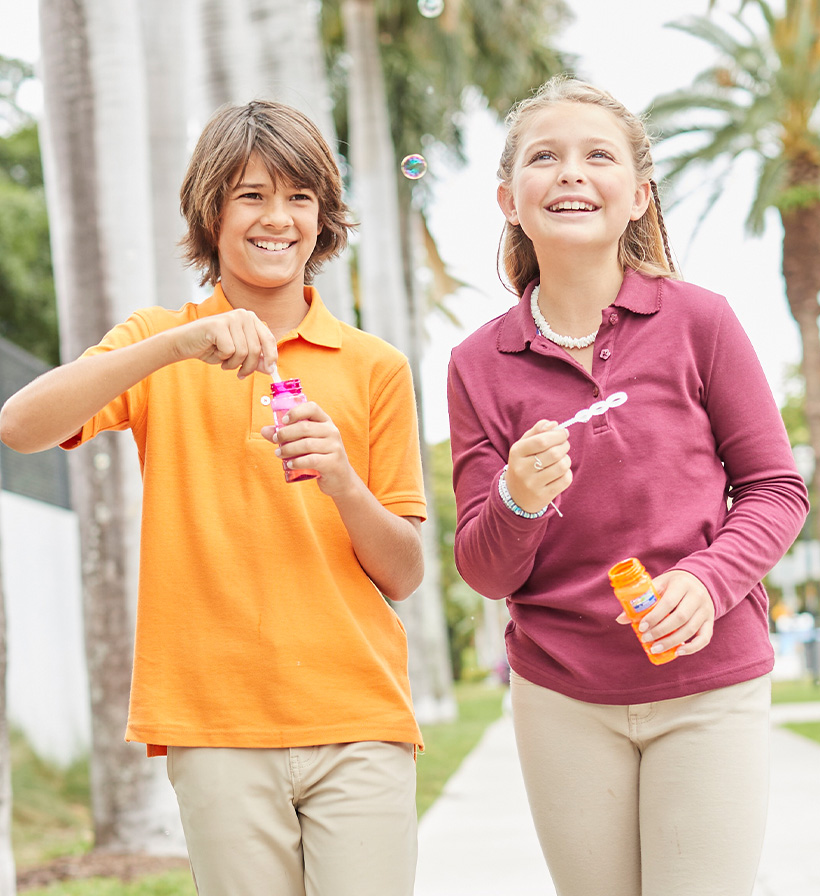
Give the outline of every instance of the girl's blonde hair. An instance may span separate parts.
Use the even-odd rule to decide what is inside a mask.
[[[560,103],[585,103],[597,105],[612,112],[621,124],[631,150],[635,175],[639,182],[649,181],[653,198],[642,217],[629,223],[619,242],[618,259],[624,269],[630,268],[653,277],[676,277],[661,210],[651,153],[651,144],[643,121],[629,111],[608,93],[589,84],[564,75],[558,75],[546,82],[530,97],[517,103],[506,116],[507,138],[498,167],[498,179],[506,186],[510,186],[522,135],[531,117],[545,108]],[[533,245],[520,226],[506,222],[499,247],[499,261],[503,260],[504,270],[511,285],[520,296],[528,283],[539,276],[539,267]]]
[[[348,219],[348,209],[342,198],[342,179],[332,151],[313,122],[296,109],[280,103],[268,101],[254,101],[242,106],[226,105],[216,111],[204,129],[195,148],[180,191],[181,211],[188,229],[180,242],[186,262],[202,271],[201,284],[217,282],[220,276],[218,245],[222,211],[232,183],[245,170],[252,154],[258,155],[276,186],[284,180],[298,187],[308,188],[317,194],[321,231],[305,269],[305,282],[310,283],[324,261],[340,253],[347,246],[348,230],[353,226]]]

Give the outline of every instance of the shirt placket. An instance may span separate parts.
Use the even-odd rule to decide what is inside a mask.
[[[620,321],[620,315],[616,307],[611,307],[604,311],[603,321],[594,345],[592,376],[595,383],[593,390],[593,397],[597,400],[604,400],[607,396],[607,384],[612,366],[615,361],[615,338]],[[609,428],[607,413],[592,418],[593,431],[597,433]]]

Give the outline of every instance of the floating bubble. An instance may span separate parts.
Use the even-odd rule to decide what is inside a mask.
[[[437,17],[443,12],[445,3],[444,0],[418,0],[418,7],[419,11],[424,17],[431,18]]]
[[[418,180],[426,174],[428,166],[424,157],[419,154],[409,154],[401,161],[401,171],[406,178],[412,180]]]

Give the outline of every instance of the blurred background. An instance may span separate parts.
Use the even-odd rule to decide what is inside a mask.
[[[450,348],[515,301],[497,274],[496,257],[503,219],[494,199],[505,112],[551,75],[565,70],[605,88],[635,112],[648,112],[670,240],[684,278],[726,295],[753,341],[784,417],[802,474],[812,490],[820,441],[820,342],[817,323],[820,278],[819,12],[812,1],[756,2],[539,0],[122,0],[114,6],[97,0],[1,0],[0,10],[0,402],[48,367],[72,359],[137,306],[177,306],[205,295],[178,259],[178,190],[193,143],[215,107],[266,96],[295,105],[315,119],[338,153],[350,204],[360,225],[347,254],[321,274],[316,284],[334,313],[397,344],[412,360],[422,423],[431,518],[424,528],[428,575],[418,595],[398,608],[409,634],[411,680],[419,719],[434,732],[470,725],[470,687],[503,690],[505,606],[481,599],[459,579],[451,557],[455,514],[451,488],[445,381]],[[69,821],[54,854],[108,852],[184,855],[172,796],[156,763],[146,763],[139,746],[122,744],[130,671],[140,499],[139,475],[130,436],[111,433],[67,459],[59,450],[22,458],[0,446],[0,557],[6,612],[6,710],[13,748],[60,772],[79,770],[81,833]],[[792,551],[768,578],[777,679],[813,689],[818,679],[817,637],[820,548],[814,511]],[[19,867],[44,863],[43,849],[24,844],[18,817],[15,851]]]

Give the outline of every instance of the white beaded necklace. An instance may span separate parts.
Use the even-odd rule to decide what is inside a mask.
[[[554,332],[542,314],[538,304],[540,285],[535,285],[531,295],[531,313],[537,327],[543,336],[554,343],[566,349],[583,349],[593,344],[597,335],[597,330],[585,337],[577,338],[561,335]]]

